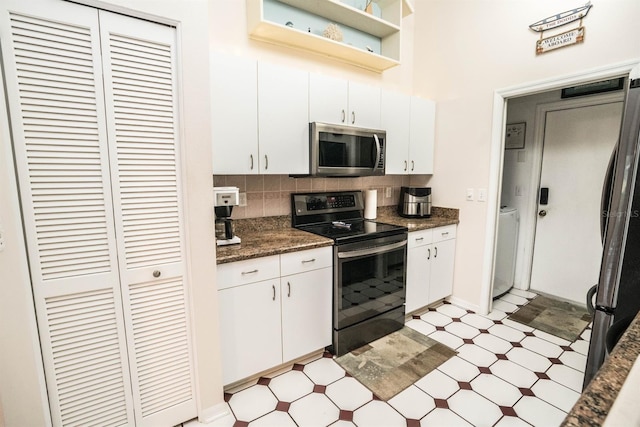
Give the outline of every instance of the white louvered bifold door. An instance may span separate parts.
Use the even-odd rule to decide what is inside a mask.
[[[101,11],[100,18],[108,133],[120,268],[137,425],[152,425],[178,423],[196,416],[196,410],[185,269],[178,142],[175,51],[176,41],[176,28],[144,22],[123,16]]]
[[[103,93],[101,74],[98,14],[96,10],[61,1],[48,11],[36,7],[38,2],[7,0],[7,8],[2,10],[1,33],[6,84],[10,109],[12,133],[34,297],[52,417],[54,425],[81,426],[134,424],[134,417],[117,260],[107,147]]]

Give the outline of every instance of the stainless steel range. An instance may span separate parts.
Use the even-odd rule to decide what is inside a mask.
[[[407,238],[407,228],[363,219],[364,205],[361,191],[340,191],[342,192],[300,193],[291,195],[293,227],[333,239],[334,272],[333,283],[333,335],[332,354],[340,356],[401,328],[404,324]]]

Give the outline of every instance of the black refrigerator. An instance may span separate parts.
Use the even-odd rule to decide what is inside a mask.
[[[602,364],[611,348],[640,309],[640,179],[637,172],[640,153],[640,79],[629,80],[619,140],[613,153],[608,172],[603,185],[601,218],[603,241],[603,253],[599,278],[595,291],[595,307],[592,331],[585,373],[583,388],[587,386]]]

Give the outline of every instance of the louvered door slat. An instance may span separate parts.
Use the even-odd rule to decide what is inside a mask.
[[[133,424],[134,418],[118,272],[108,158],[104,105],[100,62],[98,11],[62,1],[44,15],[37,2],[6,0],[10,3],[1,17],[0,36],[7,41],[3,57],[15,155],[36,310],[53,425],[118,425]]]
[[[115,204],[118,215],[116,219],[119,247],[119,264],[123,286],[127,326],[127,335],[134,394],[140,397],[135,406],[137,422],[142,425],[153,425],[173,419],[177,423],[196,415],[186,287],[184,277],[185,272],[178,142],[176,124],[175,29],[135,21],[113,14],[101,13],[101,34],[107,104],[108,129]]]

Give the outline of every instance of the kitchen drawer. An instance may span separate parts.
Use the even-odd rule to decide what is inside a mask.
[[[217,288],[220,290],[236,286],[280,277],[280,270],[279,255],[272,255],[274,256],[263,257],[217,265]]]
[[[424,246],[432,243],[433,235],[433,229],[428,229],[426,230],[415,231],[408,234],[408,249],[416,247]]]
[[[433,243],[457,238],[456,237],[456,232],[457,226],[455,225],[451,225],[440,227],[433,229]]]
[[[280,255],[281,275],[286,276],[303,272],[332,266],[333,260],[333,252],[332,247],[324,247],[313,249],[293,252]]]

